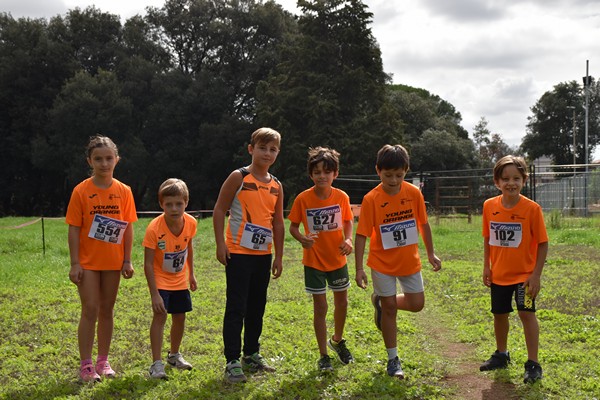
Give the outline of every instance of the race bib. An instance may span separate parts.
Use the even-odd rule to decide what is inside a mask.
[[[163,271],[169,273],[177,273],[183,270],[187,259],[187,247],[185,250],[178,252],[168,252],[164,253],[162,268]]]
[[[272,241],[272,231],[268,228],[253,224],[249,223],[246,223],[242,235],[240,245],[243,247],[254,250],[267,251],[269,250],[269,245]]]
[[[521,223],[504,223],[490,222],[490,230],[489,245],[494,246],[501,247],[518,248],[522,239],[522,227]]]
[[[129,222],[127,222],[96,214],[93,221],[88,234],[88,237],[108,243],[117,244],[121,244],[121,242]]]
[[[418,243],[418,231],[415,219],[409,219],[411,220],[400,221],[379,226],[382,240],[382,243],[384,250],[416,244]]]
[[[307,224],[310,233],[317,233],[325,231],[336,231],[342,229],[342,217],[340,205],[334,205],[322,208],[306,209]]]

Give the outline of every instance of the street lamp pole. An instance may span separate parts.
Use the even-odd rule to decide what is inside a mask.
[[[588,164],[589,162],[588,137],[589,122],[588,124],[589,117],[589,92],[591,81],[589,74],[589,60],[586,60],[586,75],[584,78],[585,106],[585,161],[585,168],[584,191],[584,216],[588,217],[587,196],[587,183],[589,168]]]

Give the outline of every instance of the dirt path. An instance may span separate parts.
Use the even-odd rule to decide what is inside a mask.
[[[480,361],[474,359],[475,350],[472,345],[456,341],[456,336],[452,328],[426,307],[423,311],[416,314],[416,321],[435,343],[440,355],[446,359],[448,363],[443,367],[447,372],[443,381],[445,385],[456,389],[454,399],[469,400],[473,399],[484,400],[494,400],[519,399],[518,395],[513,384],[494,381],[493,376],[479,371]]]

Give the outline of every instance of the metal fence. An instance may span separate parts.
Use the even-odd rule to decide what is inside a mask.
[[[578,165],[534,165],[530,166],[530,177],[522,193],[541,205],[545,213],[558,211],[564,215],[586,217],[600,215],[600,164]],[[499,190],[495,187],[491,169],[410,172],[405,179],[418,186],[424,195],[429,214],[441,218],[455,218],[481,214],[483,203],[486,199],[499,194]],[[334,185],[349,194],[352,204],[361,204],[363,196],[380,182],[378,175],[340,175]]]

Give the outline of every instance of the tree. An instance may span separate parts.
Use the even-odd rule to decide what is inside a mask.
[[[298,33],[290,36],[280,48],[282,62],[275,69],[268,79],[259,85],[257,120],[260,125],[268,125],[280,130],[283,136],[281,153],[286,155],[279,159],[275,167],[278,175],[286,184],[286,192],[291,198],[307,185],[305,166],[307,148],[319,145],[331,146],[340,151],[344,173],[372,173],[377,149],[387,142],[398,143],[402,134],[396,111],[386,104],[385,85],[390,79],[384,72],[379,48],[369,26],[372,20],[372,14],[360,0],[301,0],[297,3],[303,12],[298,21]]]
[[[513,149],[503,141],[502,136],[497,133],[492,133],[488,127],[488,122],[485,117],[481,117],[478,123],[473,129],[473,138],[476,152],[478,156],[478,163],[480,168],[492,168],[497,161],[502,157],[509,154],[516,154],[518,149]]]
[[[438,171],[451,170],[470,169],[476,166],[476,160],[473,142],[469,139],[462,138],[446,131],[426,130],[418,141],[413,144],[410,150],[411,156],[411,170],[416,171]]]
[[[528,117],[527,132],[521,143],[521,148],[527,155],[529,159],[535,159],[545,155],[551,158],[555,164],[572,164],[574,151],[581,162],[589,163],[591,159],[585,160],[584,135],[585,127],[585,114],[581,106],[585,104],[584,96],[581,86],[575,81],[561,83],[555,86],[552,91],[545,92],[531,109],[532,115]],[[600,141],[600,86],[598,82],[592,82],[590,89],[589,122],[588,133],[589,156],[593,151]],[[575,122],[576,130],[576,148],[573,150],[573,108],[576,112]]]

